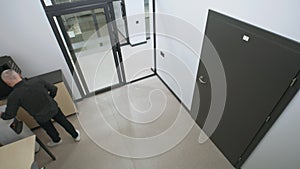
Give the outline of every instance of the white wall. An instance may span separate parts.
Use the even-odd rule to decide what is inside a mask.
[[[10,55],[15,61],[21,69],[24,77],[30,77],[59,69],[62,69],[63,72],[71,88],[72,84],[72,77],[62,53],[41,4],[39,0],[31,0],[29,1],[19,0],[0,1],[0,21],[1,25],[0,32],[0,55]],[[79,95],[77,89],[75,89],[75,96],[77,99]]]
[[[125,5],[127,20],[128,31],[129,37],[129,41],[131,45],[132,45],[147,41],[146,40],[146,36],[145,17],[144,0],[125,0]]]
[[[192,25],[181,19],[170,15],[158,14],[156,16],[157,20],[156,24],[157,50],[157,71],[158,75],[162,78],[178,97],[182,100],[185,105],[189,108],[191,107],[194,85],[194,83],[198,65],[201,45],[200,44],[203,37],[198,29]],[[163,51],[164,56],[160,55]]]
[[[273,1],[269,0],[250,0],[246,1],[236,0],[198,0],[180,1],[168,0],[160,1],[156,0],[156,6],[157,12],[180,18],[172,22],[169,17],[163,16],[157,16],[157,32],[162,35],[157,37],[157,44],[158,52],[163,51],[168,54],[163,58],[157,53],[157,66],[159,75],[161,75],[163,79],[181,99],[186,106],[190,108],[194,87],[192,86],[195,82],[200,50],[197,46],[201,46],[202,41],[197,39],[203,38],[194,28],[203,34],[204,33],[208,9],[211,9],[233,17],[251,24],[278,34],[296,41],[300,42],[300,33],[299,29],[300,25],[300,13],[299,11],[300,1],[296,0],[277,0]],[[249,158],[244,167],[248,169],[259,168],[270,169],[283,168],[288,168],[292,169],[300,165],[300,160],[293,160],[299,156],[299,140],[294,132],[289,131],[299,131],[300,127],[300,123],[296,123],[296,119],[299,119],[299,111],[300,99],[299,94],[294,98],[288,109],[284,111],[282,116],[274,125],[268,134]],[[281,152],[285,155],[276,156],[271,154],[274,152]],[[181,44],[178,40],[173,40],[174,37],[182,40]],[[189,49],[183,44],[188,42]],[[284,141],[281,137],[290,137]],[[192,75],[185,74],[191,71]],[[197,58],[194,53],[199,53]],[[183,24],[184,21],[190,24]],[[284,159],[278,160],[279,157]],[[193,53],[190,49],[194,50]]]

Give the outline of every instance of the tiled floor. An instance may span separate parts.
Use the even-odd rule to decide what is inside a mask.
[[[214,145],[209,140],[202,144],[198,143],[198,139],[200,131],[199,127],[195,125],[188,113],[162,83],[156,77],[152,77],[121,88],[85,99],[77,104],[79,112],[79,114],[68,118],[81,132],[81,141],[77,144],[61,127],[57,127],[63,139],[63,145],[49,149],[57,156],[57,161],[52,161],[50,157],[42,150],[36,154],[36,160],[40,166],[46,166],[47,169],[234,169],[231,165]],[[50,141],[43,130],[39,129],[34,132],[45,142]]]

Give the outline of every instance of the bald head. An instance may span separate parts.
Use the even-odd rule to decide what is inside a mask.
[[[19,82],[23,80],[22,79],[20,75],[18,73],[11,69],[6,69],[8,70],[4,70],[1,75],[2,80],[9,86],[12,87]]]

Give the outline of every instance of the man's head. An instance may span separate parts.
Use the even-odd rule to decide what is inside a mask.
[[[6,69],[8,70],[4,70],[1,75],[2,80],[8,85],[8,86],[13,87],[19,82],[23,80],[22,79],[20,75],[18,73],[11,69]]]

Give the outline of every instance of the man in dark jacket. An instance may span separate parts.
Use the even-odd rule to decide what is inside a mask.
[[[30,79],[31,80],[22,79],[20,75],[13,70],[9,69],[2,72],[1,77],[4,82],[9,86],[13,88],[13,91],[9,95],[7,101],[7,106],[5,112],[0,112],[1,118],[6,121],[15,117],[19,108],[19,107],[23,107],[37,122],[47,133],[51,137],[52,141],[46,144],[51,147],[61,144],[62,140],[59,136],[59,134],[54,126],[51,121],[52,118],[59,124],[73,137],[75,141],[80,141],[80,135],[79,131],[75,129],[73,125],[68,121],[64,115],[54,99],[53,99],[56,95],[57,91],[57,87],[52,84],[40,79],[36,78]]]

